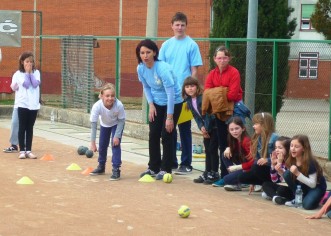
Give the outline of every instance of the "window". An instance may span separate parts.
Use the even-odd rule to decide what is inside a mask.
[[[318,63],[318,53],[300,53],[299,56],[299,79],[317,79]]]
[[[310,18],[313,13],[315,10],[315,5],[313,4],[302,4],[301,7],[301,24],[300,29],[303,30],[309,30],[314,29],[311,24]]]

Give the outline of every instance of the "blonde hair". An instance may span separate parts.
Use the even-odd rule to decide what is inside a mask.
[[[268,144],[271,136],[275,131],[274,119],[270,113],[262,112],[254,115],[252,120],[253,124],[260,124],[262,128],[262,130],[261,134],[258,134],[254,133],[251,139],[251,153],[253,157],[256,157],[258,152],[257,147],[258,147],[259,137],[261,137],[261,148],[260,157],[263,158],[267,158],[268,156]]]
[[[115,87],[112,83],[109,83],[105,84],[100,90],[99,97],[100,99],[103,94],[105,90],[111,90],[116,96],[116,91]]]

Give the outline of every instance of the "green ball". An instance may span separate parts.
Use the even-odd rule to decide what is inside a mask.
[[[84,146],[79,146],[77,150],[77,153],[80,155],[84,155],[88,149],[88,147]]]
[[[85,153],[86,157],[88,158],[92,158],[94,154],[92,150],[87,150]]]

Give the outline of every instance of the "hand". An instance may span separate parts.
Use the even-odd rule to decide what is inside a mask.
[[[229,159],[233,156],[232,155],[229,147],[227,147],[224,152],[223,154],[225,155],[223,156]]]
[[[32,63],[27,63],[29,64],[24,64],[24,68],[26,73],[32,73]]]
[[[260,158],[257,162],[257,163],[259,166],[266,165],[268,161],[267,160],[266,158]]]
[[[242,165],[231,165],[233,166],[229,166],[228,169],[229,172],[234,172],[235,171],[242,170]]]
[[[280,152],[277,156],[277,163],[283,163],[284,159],[284,155],[281,153]]]
[[[150,103],[149,106],[149,121],[152,122],[154,121],[154,117],[157,116],[156,108],[155,107],[153,103]]]
[[[297,167],[298,166],[292,165],[290,168],[291,173],[292,173],[296,176],[298,176],[300,173]]]
[[[275,166],[277,163],[277,156],[275,151],[274,150],[270,156],[271,158],[271,165]]]
[[[166,121],[165,126],[167,132],[170,133],[173,131],[174,127],[173,119],[168,119],[167,117]]]
[[[277,163],[275,166],[275,170],[278,171],[280,171],[282,166],[282,163]]]
[[[201,131],[204,138],[210,138],[210,137],[207,131],[204,126],[202,128],[201,126]]]
[[[113,146],[118,146],[120,143],[119,138],[115,137],[113,139],[112,145],[113,143]]]
[[[90,146],[90,150],[92,150],[94,152],[98,151],[97,150],[96,143],[95,142],[91,142]]]

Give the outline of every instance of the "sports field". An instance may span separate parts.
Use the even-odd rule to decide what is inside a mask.
[[[198,170],[188,176],[174,176],[173,182],[169,184],[158,181],[150,183],[139,182],[139,173],[146,169],[147,157],[140,154],[139,150],[146,149],[146,141],[137,140],[127,137],[123,137],[123,154],[122,177],[120,181],[109,181],[110,166],[107,167],[106,175],[93,177],[80,173],[87,168],[96,166],[97,162],[96,156],[90,159],[77,155],[77,143],[89,144],[84,139],[88,140],[88,129],[84,132],[75,132],[76,127],[67,125],[62,129],[63,135],[59,135],[60,124],[56,130],[44,122],[37,120],[33,145],[34,153],[38,155],[38,159],[34,160],[30,159],[21,160],[17,159],[18,153],[10,154],[0,153],[0,177],[1,183],[0,206],[0,236],[27,235],[170,235],[327,235],[331,229],[331,221],[325,218],[318,220],[306,220],[304,217],[311,213],[305,210],[273,205],[271,202],[262,199],[259,192],[248,196],[248,191],[236,192],[226,192],[224,189],[193,183],[192,178],[198,175]],[[10,121],[1,119],[0,131],[2,135],[0,142],[1,147],[8,147],[9,128]],[[177,213],[178,208],[184,204],[188,205],[191,209],[191,215],[185,219],[179,217]],[[28,177],[34,184],[16,184],[23,177]],[[66,170],[73,163],[77,164],[83,170]],[[51,154],[55,160],[45,161],[40,158],[47,154]],[[75,138],[69,136],[75,134]]]

